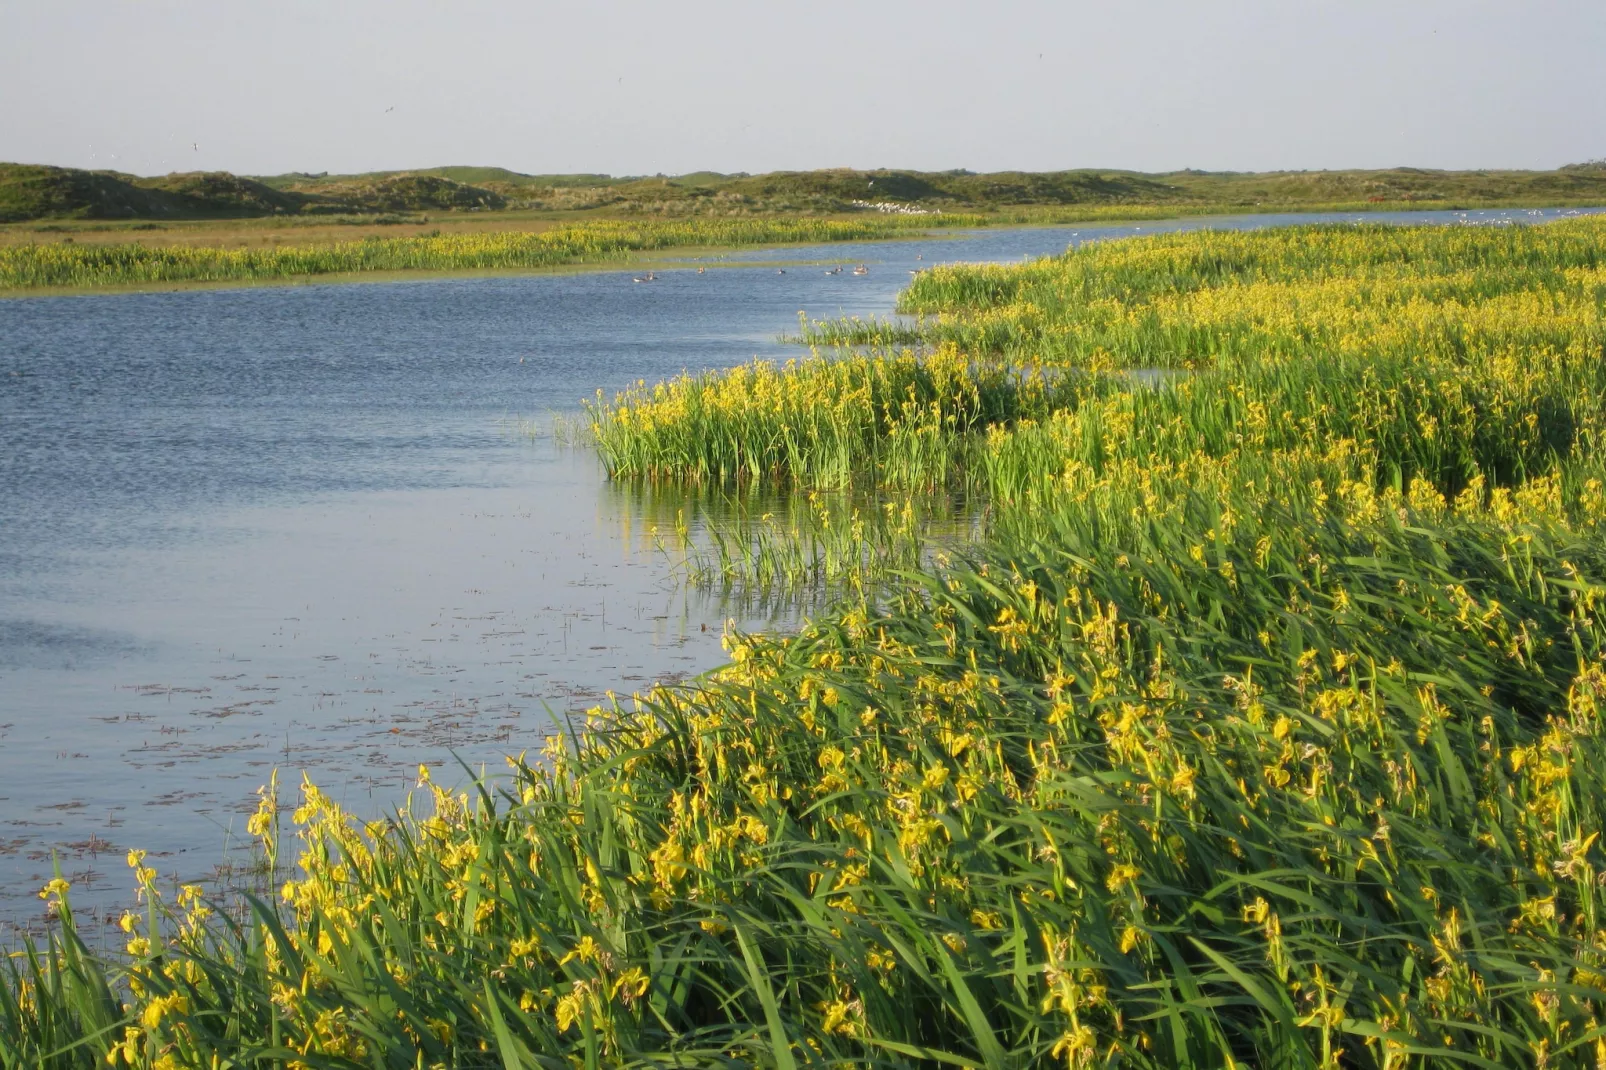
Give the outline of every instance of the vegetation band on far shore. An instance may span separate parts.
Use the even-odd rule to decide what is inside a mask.
[[[1591,161],[1548,172],[1391,170],[1253,173],[1183,171],[1160,174],[1089,170],[999,173],[825,170],[754,175],[701,173],[681,176],[526,175],[497,168],[450,167],[359,175],[236,176],[222,171],[143,177],[114,172],[0,163],[0,292],[204,282],[244,282],[380,272],[526,270],[610,261],[653,250],[872,239],[933,227],[1073,224],[1259,213],[1606,206],[1606,163]]]
[[[493,232],[369,239],[313,245],[223,248],[192,245],[148,246],[136,243],[0,245],[0,290],[108,286],[148,283],[253,281],[352,273],[415,271],[431,272],[532,269],[624,259],[634,253],[678,248],[838,242],[893,237],[919,229],[980,225],[980,217],[957,215],[871,216],[853,220],[810,218],[778,219],[705,219],[671,222],[594,221],[537,232]]]

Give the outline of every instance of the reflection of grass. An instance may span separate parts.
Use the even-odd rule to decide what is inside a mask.
[[[849,491],[772,496],[768,509],[737,497],[722,515],[705,517],[695,533],[680,522],[674,544],[687,583],[753,600],[787,599],[815,604],[850,593],[860,594],[895,572],[929,564],[935,547],[966,542],[973,533],[966,509],[946,496],[930,494],[868,495]]]
[[[76,287],[178,281],[244,281],[349,273],[528,269],[621,259],[637,252],[699,246],[731,246],[875,239],[926,227],[974,224],[975,218],[952,216],[929,216],[912,219],[893,217],[844,221],[821,219],[764,219],[653,223],[596,222],[539,232],[466,233],[369,239],[316,245],[221,248],[193,245],[90,244],[62,243],[0,246],[0,288]]]
[[[688,579],[698,586],[758,592],[807,593],[840,583],[857,587],[866,576],[879,576],[889,569],[914,567],[920,563],[926,526],[918,521],[913,502],[860,503],[815,493],[804,499],[789,497],[787,514],[742,515],[734,522],[708,526],[705,543],[687,555]]]
[[[770,492],[705,543],[705,559],[743,579],[865,575],[902,553],[902,568],[783,637],[728,636],[731,664],[695,682],[599,710],[501,798],[432,792],[429,812],[362,829],[310,786],[296,815],[303,872],[238,932],[173,901],[129,922],[133,1008],[125,1013],[67,930],[42,958],[17,960],[0,1015],[17,1063],[85,1038],[80,1065],[157,1060],[208,1066],[214,1054],[399,1063],[861,1065],[1220,1067],[1586,1065],[1605,1036],[1606,950],[1599,936],[1606,790],[1606,287],[1600,223],[1503,230],[1305,230],[1138,240],[1008,269],[958,269],[910,292],[954,332],[928,356],[876,354],[757,367],[632,391],[593,410],[600,452],[651,516],[682,516],[669,490]],[[834,486],[871,496],[968,488],[988,503],[984,529],[965,552],[927,561],[923,518],[817,492]],[[988,350],[1088,364],[1080,373],[1021,375]],[[1192,369],[1154,386],[1109,372],[1130,366]],[[278,848],[269,801],[252,828]]]
[[[971,511],[952,495],[917,492],[880,492],[863,488],[796,492],[765,483],[740,486],[694,485],[627,480],[608,483],[614,513],[622,518],[624,538],[638,548],[664,554],[683,582],[701,590],[717,593],[726,604],[785,609],[791,617],[799,607],[821,607],[845,593],[863,593],[893,572],[926,564],[942,549],[969,542],[975,535]]]

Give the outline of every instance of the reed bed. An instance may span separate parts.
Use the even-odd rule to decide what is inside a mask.
[[[724,372],[689,375],[648,387],[644,382],[607,400],[601,394],[587,406],[597,447],[611,476],[711,483],[784,482],[819,488],[842,488],[869,480],[893,487],[939,486],[959,465],[973,433],[1002,422],[1054,411],[1070,377],[1023,374],[997,364],[977,364],[951,348],[925,356],[906,351],[785,362],[756,361]]]
[[[596,445],[612,471],[645,487],[774,488],[796,504],[758,549],[727,548],[731,576],[812,574],[810,515],[843,574],[881,575],[789,636],[728,635],[728,667],[597,710],[502,786],[459,795],[424,782],[415,808],[364,826],[307,784],[286,830],[272,789],[252,823],[269,864],[295,853],[300,872],[240,923],[219,916],[192,890],[164,901],[138,854],[129,857],[146,908],[126,919],[128,962],[97,962],[73,934],[66,883],[44,889],[65,921],[51,941],[16,958],[0,994],[0,1059],[11,1065],[571,1066],[1572,1067],[1606,1062],[1606,858],[1599,841],[1606,788],[1606,456],[1601,449],[1600,226],[1565,223],[1527,230],[1323,229],[1145,239],[1007,269],[955,269],[910,292],[945,332],[930,352],[842,354],[639,387],[591,409]],[[875,553],[918,547],[927,529],[914,517],[843,527],[857,499],[828,487],[908,496],[965,489],[985,500],[984,527],[964,552],[876,566]],[[1084,342],[1097,299],[1107,342],[1172,309],[1155,352]],[[1170,378],[1134,379],[1129,368],[1177,368]],[[962,334],[994,315],[998,332]]]
[[[933,227],[982,225],[981,216],[931,215],[917,218],[885,217],[845,220],[820,218],[720,219],[668,222],[594,221],[537,233],[499,232],[387,238],[268,248],[215,248],[189,245],[147,246],[131,243],[99,244],[31,244],[0,247],[0,289],[103,286],[166,282],[257,281],[332,274],[411,271],[435,272],[532,269],[622,259],[639,252],[703,246],[724,247],[879,239]]]
[[[1539,226],[1442,226],[1326,225],[1253,232],[1206,231],[1091,244],[1022,266],[940,266],[919,274],[901,297],[900,311],[928,319],[928,333],[974,354],[994,353],[1018,362],[1064,364],[1088,368],[1200,368],[1249,361],[1313,361],[1332,355],[1415,357],[1455,365],[1494,360],[1502,350],[1523,355],[1597,344],[1601,336],[1601,296],[1606,284],[1606,218],[1587,217]]]
[[[1606,220],[1584,219],[1536,227],[1306,227],[1250,233],[1202,232],[1102,243],[1028,265],[945,267],[923,273],[903,296],[905,310],[922,315],[934,356],[861,356],[701,377],[628,393],[592,411],[615,435],[603,448],[614,474],[726,480],[764,471],[809,486],[834,486],[874,472],[879,452],[918,429],[954,440],[929,452],[930,470],[901,471],[908,485],[964,480],[993,498],[1011,498],[1021,482],[1049,478],[1069,464],[1103,465],[1115,460],[1179,463],[1190,457],[1316,449],[1347,438],[1375,452],[1380,478],[1400,486],[1420,472],[1452,496],[1478,476],[1503,484],[1548,472],[1560,458],[1596,452],[1602,431],[1606,337]],[[872,396],[870,405],[848,400],[860,382],[918,380],[924,366],[964,381],[941,388],[957,399],[984,383],[988,401],[932,423]]]

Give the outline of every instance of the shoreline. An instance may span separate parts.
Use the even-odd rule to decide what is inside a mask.
[[[649,267],[662,272],[703,268],[709,271],[764,267],[804,267],[837,262],[830,258],[782,258],[734,263],[726,261],[711,262],[703,258],[709,255],[751,251],[763,246],[711,246],[698,249],[650,250],[619,259],[591,260],[544,266],[505,268],[430,269],[336,272],[247,279],[187,280],[0,289],[0,301],[29,299],[103,296],[329,285],[354,285],[470,279],[595,274]],[[849,240],[885,244],[926,240],[939,230],[879,238]],[[825,248],[842,242],[783,247],[788,249]],[[953,236],[962,236],[965,230],[955,230]]]
[[[766,248],[807,249],[854,243],[893,243],[929,239],[936,233],[962,234],[967,231],[1064,228],[1182,222],[1197,219],[1248,219],[1267,216],[1311,216],[1341,214],[1445,213],[1464,212],[1542,212],[1594,214],[1606,211],[1606,204],[1459,204],[1424,207],[1369,203],[1250,209],[1179,211],[1149,214],[1142,205],[1120,215],[1032,219],[1030,208],[1009,219],[966,220],[963,224],[945,226],[936,222],[927,230],[913,223],[888,234],[797,242],[787,241],[677,246],[632,250],[617,256],[584,257],[564,263],[513,267],[409,268],[293,273],[257,277],[12,286],[0,285],[0,300],[287,286],[465,278],[488,278],[592,273],[646,266],[675,271],[680,265],[710,267],[705,256]],[[828,224],[861,222],[862,217],[789,217],[709,220],[714,223],[752,222],[782,225],[809,222]],[[467,230],[442,236],[538,235],[586,221],[565,221],[537,230]],[[221,247],[176,243],[146,249],[214,249],[219,253],[249,252],[252,247],[242,245]],[[356,235],[343,241],[279,247],[313,250],[360,243],[374,236]],[[790,258],[722,266],[774,266],[809,265],[822,260]],[[608,219],[588,221],[604,225],[652,225],[665,222],[697,222]],[[121,248],[138,242],[84,243],[81,248]],[[12,249],[29,247],[23,243],[0,244],[0,258]],[[398,235],[390,241],[420,240],[429,236]],[[920,216],[885,217],[918,221]],[[49,242],[38,245],[48,247],[63,243]]]

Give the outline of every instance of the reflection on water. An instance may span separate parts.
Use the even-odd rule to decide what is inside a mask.
[[[685,589],[724,608],[734,618],[789,622],[845,597],[878,596],[878,583],[899,571],[915,568],[959,551],[979,539],[986,516],[964,486],[904,491],[868,486],[792,493],[765,483],[742,488],[705,487],[685,489],[634,481],[607,484],[607,492],[615,497],[617,515],[637,518],[638,546],[659,553],[673,565],[675,577]]]
[[[591,455],[519,433],[521,422],[568,410],[595,391],[789,351],[775,340],[798,316],[887,315],[910,270],[949,259],[1007,260],[1059,252],[1068,242],[1163,229],[1247,224],[1216,219],[1161,225],[1020,229],[897,243],[729,255],[731,265],[813,257],[868,263],[871,273],[664,270],[650,287],[611,273],[0,300],[0,919],[38,920],[37,890],[58,857],[79,905],[108,909],[127,900],[126,849],[144,847],[161,872],[193,879],[229,862],[257,787],[277,765],[291,784],[302,769],[356,812],[373,815],[401,800],[419,762],[499,766],[502,754],[537,748],[556,714],[718,664],[725,618],[754,629],[795,620],[796,603],[731,600],[715,584],[687,586],[651,533],[681,522],[698,531],[719,502],[609,486]]]

